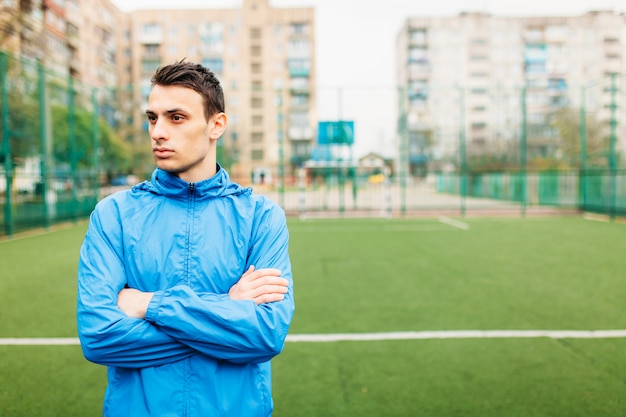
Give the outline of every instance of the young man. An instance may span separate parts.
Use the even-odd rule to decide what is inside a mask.
[[[223,91],[213,73],[200,65],[181,61],[161,68],[154,75],[146,112],[156,168],[150,180],[102,200],[94,210],[80,254],[78,277],[78,331],[85,358],[108,367],[108,384],[104,401],[104,415],[109,417],[176,416],[270,416],[273,410],[270,359],[281,352],[294,311],[291,265],[288,252],[288,233],[283,210],[269,200],[231,182],[228,175],[216,162],[216,142],[226,128]]]

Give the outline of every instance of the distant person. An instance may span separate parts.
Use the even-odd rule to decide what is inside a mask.
[[[84,355],[89,361],[108,366],[108,386],[105,394],[103,412],[108,417],[222,416],[237,417],[270,416],[273,409],[270,359],[281,352],[294,311],[292,271],[288,251],[288,233],[284,211],[274,203],[231,181],[227,173],[216,161],[216,144],[227,125],[222,88],[213,73],[201,65],[181,61],[158,69],[152,79],[152,88],[146,110],[153,155],[157,166],[150,180],[105,198],[95,208],[80,252],[77,313],[78,331]]]

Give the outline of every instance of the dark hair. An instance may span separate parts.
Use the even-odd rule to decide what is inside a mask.
[[[197,92],[203,97],[205,116],[207,120],[212,116],[217,113],[225,111],[224,96],[222,88],[214,73],[202,65],[184,61],[184,59],[175,63],[158,68],[151,80],[153,86],[158,85],[165,86],[176,85],[186,87],[192,89]]]

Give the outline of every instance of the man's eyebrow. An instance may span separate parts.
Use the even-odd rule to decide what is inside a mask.
[[[185,109],[181,108],[172,108],[174,109],[165,110],[162,114],[169,115],[177,113],[187,113],[187,111]],[[157,112],[148,109],[145,111],[146,115],[157,115]]]

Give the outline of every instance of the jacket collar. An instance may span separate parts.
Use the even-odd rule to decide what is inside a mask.
[[[150,181],[146,181],[136,186],[141,189],[168,197],[178,199],[186,199],[193,195],[197,199],[206,199],[236,194],[251,193],[251,189],[242,187],[238,184],[231,181],[227,172],[217,164],[217,172],[213,177],[192,184],[164,170],[157,168],[153,171]]]

